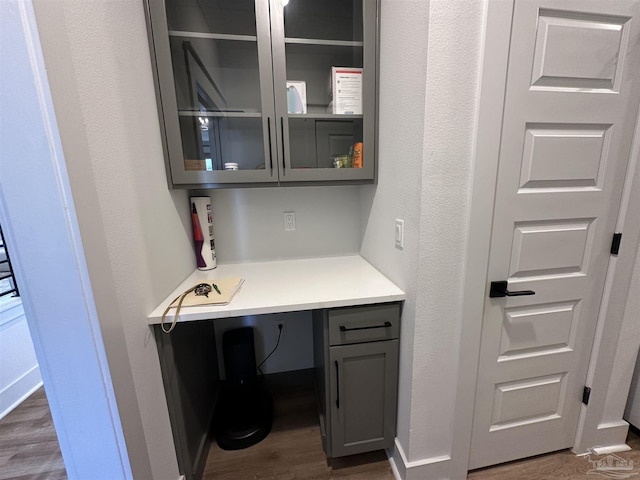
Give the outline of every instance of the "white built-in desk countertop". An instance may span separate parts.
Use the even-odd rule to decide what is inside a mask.
[[[244,283],[230,303],[223,306],[210,305],[183,307],[178,318],[179,322],[232,317],[371,304],[405,300],[405,293],[359,255],[337,257],[260,262],[219,265],[216,269],[208,271],[195,271],[148,316],[148,324],[159,324],[164,310],[173,299],[188,288],[205,281],[231,277],[243,277]],[[176,309],[172,308],[167,317],[170,322]]]

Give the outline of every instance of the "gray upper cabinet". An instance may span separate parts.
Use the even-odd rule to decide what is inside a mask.
[[[364,183],[374,181],[376,169],[376,121],[378,34],[378,0],[291,0],[283,7],[283,0],[146,0],[160,118],[170,183],[177,188],[224,187],[296,183]]]

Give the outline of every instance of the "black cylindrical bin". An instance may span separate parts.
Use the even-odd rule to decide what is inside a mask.
[[[230,385],[238,386],[243,385],[253,385],[257,381],[255,349],[254,344],[254,331],[252,327],[245,327],[227,331],[223,334],[223,351],[226,380]]]
[[[259,380],[256,371],[256,364],[254,344],[254,332],[252,327],[245,327],[225,332],[223,336],[223,351],[226,377],[216,409],[214,429],[216,440],[220,448],[227,450],[235,450],[249,447],[263,440],[271,430],[273,413],[272,397]]]

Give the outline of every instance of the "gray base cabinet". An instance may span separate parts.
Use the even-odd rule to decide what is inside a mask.
[[[334,458],[392,447],[395,439],[398,373],[398,345],[401,302],[318,310],[313,311],[314,357],[314,374],[318,396],[320,423],[323,447],[328,458]],[[189,480],[196,480],[202,477],[211,440],[210,429],[219,390],[219,380],[214,323],[206,321],[181,322],[170,335],[162,333],[159,325],[153,325],[180,472]]]
[[[162,332],[159,325],[153,325],[160,362],[179,468],[186,480],[195,480],[202,477],[211,440],[210,429],[219,389],[219,379],[213,322],[203,321],[179,323],[169,336]]]
[[[320,418],[323,446],[328,457],[332,458],[392,447],[395,435],[398,373],[398,343],[400,304],[394,303],[318,311],[314,315],[314,352],[316,385],[319,396]]]

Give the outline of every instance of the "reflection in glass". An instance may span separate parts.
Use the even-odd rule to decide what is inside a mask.
[[[341,120],[327,119],[311,119],[299,117],[289,117],[289,131],[291,162],[292,168],[362,168],[363,132],[363,119],[359,118]]]
[[[285,38],[300,38],[347,41],[363,41],[362,19],[363,9],[361,0],[291,0],[284,9],[285,33]]]
[[[262,121],[260,117],[254,117],[205,116],[204,112],[200,115],[186,116],[180,116],[180,124],[183,146],[185,171],[206,171],[225,170],[225,165],[237,164],[237,170],[252,170],[265,169],[263,133]]]
[[[165,0],[169,31],[184,31],[206,33],[245,35],[256,35],[255,12],[255,0]]]
[[[188,171],[208,171],[225,170],[225,164],[238,163],[238,170],[264,168],[264,151],[260,83],[257,43],[251,40],[197,38],[174,35],[170,40],[176,94],[184,157],[184,168]]]
[[[258,113],[261,109],[260,82],[258,66],[258,51],[256,42],[245,41],[184,38],[177,36],[171,38],[170,42],[178,108],[181,111],[200,111],[200,103],[204,103],[207,110],[233,112],[247,112]]]

